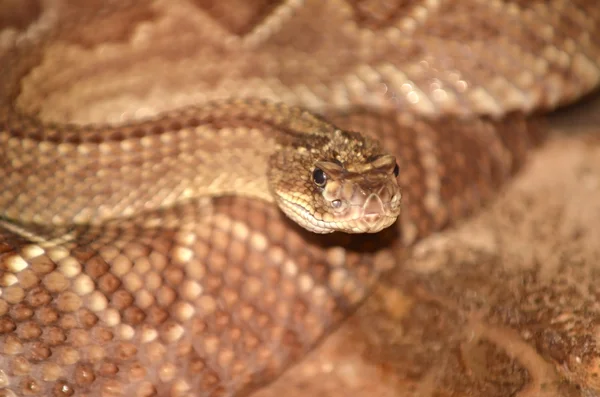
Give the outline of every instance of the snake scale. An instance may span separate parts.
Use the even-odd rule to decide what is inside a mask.
[[[365,298],[381,273],[393,266],[396,256],[407,246],[480,208],[520,168],[529,152],[545,135],[531,116],[571,102],[594,89],[600,79],[600,12],[592,0],[563,1],[343,0],[218,1],[204,0],[149,1],[3,0],[0,9],[0,396],[241,396],[267,384],[316,345]],[[298,178],[294,160],[269,162],[275,149],[312,152],[311,161],[324,161],[329,179],[348,177],[342,161],[360,161],[385,174],[389,198],[402,195],[398,222],[376,234],[311,233],[290,220],[276,205],[264,173],[271,172],[283,185]],[[362,146],[342,146],[342,154],[319,151],[338,134],[344,139],[356,132],[388,154],[367,159]],[[310,193],[316,191],[306,172]]]

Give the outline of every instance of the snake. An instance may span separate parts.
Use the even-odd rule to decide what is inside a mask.
[[[321,342],[368,297],[381,274],[397,265],[399,254],[424,237],[449,226],[485,205],[522,167],[531,151],[547,136],[539,120],[548,111],[573,102],[593,90],[600,80],[600,13],[593,1],[293,0],[242,2],[233,0],[117,1],[9,0],[0,3],[0,363],[0,393],[4,396],[245,396],[269,384]]]

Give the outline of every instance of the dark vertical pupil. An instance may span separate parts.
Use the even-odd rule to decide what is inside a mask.
[[[393,172],[396,177],[398,177],[399,173],[399,167],[397,163],[394,168]]]
[[[315,168],[313,172],[313,180],[316,185],[321,187],[325,185],[327,179],[325,174],[324,171],[319,168]]]

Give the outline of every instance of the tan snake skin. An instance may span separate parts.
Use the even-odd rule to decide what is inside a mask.
[[[276,1],[113,1],[0,1],[0,141],[2,145],[0,212],[0,396],[239,396],[269,383],[320,341],[366,297],[380,274],[394,266],[403,248],[481,207],[520,167],[528,151],[544,135],[522,114],[567,104],[592,90],[600,80],[599,13],[594,1]],[[377,235],[314,235],[293,224],[271,202],[235,196],[169,202],[166,182],[143,187],[156,201],[144,199],[144,205],[92,203],[99,209],[80,224],[53,218],[61,208],[67,211],[93,188],[111,195],[111,183],[89,186],[59,160],[74,151],[104,161],[94,172],[116,171],[113,183],[136,183],[136,171],[167,156],[175,139],[159,132],[146,146],[154,124],[144,124],[130,137],[117,126],[86,145],[68,132],[78,130],[66,123],[120,125],[190,105],[205,106],[209,101],[231,97],[265,99],[308,108],[343,128],[375,137],[398,160],[403,203],[399,223]],[[228,133],[228,112],[213,119],[219,145],[233,148],[258,144],[250,126],[240,125]],[[137,161],[123,168],[123,152],[141,153]],[[55,139],[41,123],[57,123]],[[16,168],[37,170],[14,178]],[[23,186],[40,187],[24,193]]]

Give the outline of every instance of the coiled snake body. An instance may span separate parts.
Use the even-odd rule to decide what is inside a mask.
[[[480,207],[521,165],[529,148],[543,136],[526,114],[567,103],[592,90],[600,79],[598,37],[600,16],[593,1],[504,2],[500,1],[279,1],[238,4],[234,1],[77,2],[32,0],[18,5],[0,2],[0,54],[2,62],[0,110],[0,392],[4,395],[109,396],[228,396],[245,394],[270,381],[309,350],[364,299],[379,274],[394,265],[394,256],[404,247]],[[379,234],[315,234],[333,231],[362,232],[383,230]],[[303,227],[289,220],[274,202]]]

